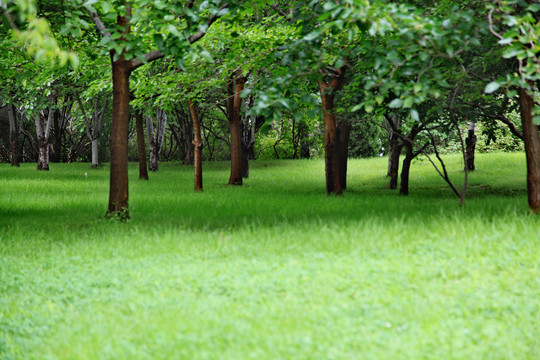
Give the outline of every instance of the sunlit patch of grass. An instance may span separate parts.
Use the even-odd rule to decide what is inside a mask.
[[[136,164],[130,164],[130,219],[126,224],[104,218],[108,196],[108,168],[89,169],[87,164],[52,165],[49,173],[36,172],[34,165],[23,164],[19,170],[0,165],[0,358],[5,359],[352,359],[479,359],[534,359],[539,352],[540,299],[538,295],[540,268],[539,219],[527,212],[523,154],[493,154],[477,156],[477,171],[471,174],[466,207],[460,207],[457,199],[426,161],[415,161],[411,174],[411,195],[405,198],[386,188],[386,159],[352,160],[349,164],[349,188],[342,199],[324,195],[324,161],[318,160],[252,162],[251,175],[243,187],[224,186],[228,178],[227,163],[204,164],[204,193],[193,193],[192,168],[166,162],[148,181],[138,181]],[[459,156],[447,158],[452,178],[459,182],[463,175]]]

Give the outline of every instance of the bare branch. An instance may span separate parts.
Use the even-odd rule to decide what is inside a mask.
[[[144,55],[144,59],[146,60],[146,63],[149,62],[162,58],[165,56],[162,52],[158,50],[154,50]],[[129,64],[129,69],[132,71],[145,64],[140,58],[136,58],[136,59],[131,60]]]
[[[108,37],[112,36],[110,32],[106,31],[106,27],[101,19],[97,13],[92,11],[85,7],[89,15],[96,26],[103,36]],[[82,0],[83,7],[86,2],[86,0]]]
[[[225,3],[219,10],[221,10],[217,13],[210,17],[210,18],[206,24],[208,28],[209,27],[217,20],[223,15],[217,15],[221,12],[220,11],[228,7],[229,3]],[[198,32],[190,36],[189,36],[188,40],[190,44],[192,44],[201,39],[206,33],[205,31],[201,30],[198,31]]]
[[[82,113],[87,133],[88,138],[92,141],[93,140],[92,137],[90,129],[90,124],[85,110],[80,97],[81,96],[77,95],[77,100]]]
[[[495,9],[491,9],[488,14],[488,19],[489,23],[488,27],[490,32],[499,39],[501,40],[505,39],[501,35],[494,31],[493,26],[493,21],[492,17],[494,10]]]
[[[501,114],[497,114],[499,115],[483,115],[485,116],[494,119],[499,120],[503,123],[507,125],[512,134],[521,139],[522,140],[524,140],[524,136],[522,132],[520,132],[512,121],[505,116]]]

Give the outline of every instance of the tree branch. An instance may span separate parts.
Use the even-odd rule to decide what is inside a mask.
[[[101,19],[97,13],[92,11],[85,7],[89,15],[96,26],[103,36],[108,37],[112,36],[110,32],[106,31],[106,27]],[[87,0],[83,0],[82,2],[83,6],[85,5],[86,1]]]
[[[212,15],[206,24],[208,29],[215,21],[219,19],[222,15],[218,15],[220,11],[228,7],[230,5],[226,2],[219,10],[216,14]],[[198,32],[190,36],[189,36],[188,40],[190,44],[192,44],[201,39],[206,33],[205,31],[201,30],[198,31]]]
[[[154,51],[149,52],[144,55],[145,62],[139,58],[134,59],[129,62],[129,67],[130,71],[132,71],[145,64],[146,63],[162,58],[166,55],[165,54],[158,50],[154,50]]]
[[[490,118],[498,120],[507,125],[512,134],[516,136],[522,140],[524,140],[524,138],[523,133],[518,130],[513,122],[505,116],[503,115],[483,115]]]

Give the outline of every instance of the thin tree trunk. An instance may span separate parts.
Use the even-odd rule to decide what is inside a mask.
[[[110,160],[111,165],[110,178],[110,188],[108,212],[109,215],[117,215],[123,218],[129,218],[128,201],[128,138],[129,116],[129,81],[130,71],[123,55],[117,60],[112,62],[113,82],[113,119],[111,137]],[[119,18],[119,25],[127,26],[127,19],[123,22]]]
[[[338,130],[338,134],[339,168],[340,187],[344,190],[347,188],[346,182],[347,176],[347,169],[348,155],[349,141],[351,128],[351,124],[343,121],[339,121],[337,129]]]
[[[59,163],[60,162],[61,154],[61,140],[60,135],[61,137],[60,120],[60,112],[58,109],[54,111],[53,121],[54,137],[54,142],[52,147],[51,162],[55,163]]]
[[[202,147],[201,130],[200,123],[196,106],[191,99],[188,102],[193,124],[194,140],[193,139],[194,153],[194,191],[203,191],[202,166]]]
[[[99,166],[99,154],[98,139],[93,139],[91,142],[91,149],[92,163],[91,167],[94,168],[100,167]]]
[[[520,108],[525,147],[527,166],[527,177],[528,203],[531,210],[537,215],[540,211],[540,138],[538,126],[534,124],[532,113],[535,105],[533,97],[526,91],[528,90],[520,87],[519,94]]]
[[[405,158],[404,158],[401,172],[400,193],[402,195],[409,195],[409,181],[410,169],[411,163],[414,157],[413,150],[413,144],[404,144],[406,152]]]
[[[248,147],[242,141],[242,153],[241,151],[242,158],[242,162],[241,160],[242,166],[242,177],[245,178],[249,178],[249,159],[250,151]]]
[[[146,127],[148,140],[149,152],[149,170],[152,171],[157,171],[158,163],[157,165],[156,154],[156,144],[154,136],[154,130],[153,121],[151,117],[152,116],[147,115],[146,118]]]
[[[243,185],[242,166],[242,152],[240,120],[240,116],[241,100],[240,95],[244,88],[247,78],[240,75],[230,79],[228,85],[228,105],[227,105],[230,128],[231,140],[231,170],[228,185]]]
[[[389,166],[388,175],[390,178],[388,185],[389,189],[395,189],[397,188],[399,173],[399,167],[400,155],[402,147],[399,143],[399,139],[397,135],[395,135],[390,144],[389,151]]]
[[[137,141],[138,147],[139,176],[139,179],[145,180],[149,179],[148,175],[146,159],[145,139],[144,132],[143,121],[143,117],[142,112],[138,110],[135,114],[136,122]]]
[[[400,142],[400,136],[395,132],[399,127],[399,117],[394,114],[386,119],[387,123],[386,126],[388,133],[389,144],[388,155],[388,168],[387,175],[390,179],[388,185],[389,189],[395,189],[397,188],[399,173],[399,164],[401,151],[403,146]]]
[[[16,117],[16,109],[13,103],[8,106],[9,115],[10,131],[11,158],[11,166],[19,167],[19,152],[18,135],[18,131]]]
[[[45,115],[44,111],[40,112],[36,117],[35,121],[37,138],[38,142],[39,150],[39,154],[37,168],[39,170],[49,170],[49,148],[48,143],[51,125],[53,114],[52,108],[49,108],[47,118],[45,125],[42,124],[41,119]]]
[[[475,150],[477,138],[475,134],[475,122],[471,122],[469,126],[468,133],[468,135],[465,141],[466,145],[466,156],[467,162],[466,160],[468,172],[469,171],[474,171],[475,169]]]

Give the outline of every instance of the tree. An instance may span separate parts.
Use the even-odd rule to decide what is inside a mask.
[[[507,74],[506,78],[500,78],[486,86],[486,92],[491,93],[497,90],[502,85],[506,86],[511,95],[515,94],[514,86],[518,88],[519,103],[527,163],[527,177],[528,203],[531,210],[536,214],[540,213],[540,136],[539,132],[540,116],[540,109],[536,101],[536,91],[540,90],[540,46],[538,42],[540,35],[540,4],[534,1],[515,0],[517,1],[498,1],[489,9],[489,29],[494,36],[499,39],[499,44],[505,47],[502,57],[509,59],[516,59],[518,66],[517,76],[513,74]],[[494,21],[494,14],[498,16]],[[494,27],[498,25],[500,30]]]
[[[113,91],[113,118],[111,139],[110,160],[111,164],[108,214],[125,219],[129,217],[128,202],[128,171],[127,146],[130,92],[129,81],[132,72],[146,63],[162,58],[167,54],[179,55],[179,65],[182,65],[182,55],[190,45],[196,42],[204,36],[207,28],[219,18],[227,13],[226,6],[215,6],[206,2],[195,9],[193,0],[187,6],[151,1],[140,1],[135,5],[128,1],[113,3],[105,1],[97,8],[92,5],[95,3],[85,0],[74,1],[75,7],[71,10],[80,23],[83,17],[80,11],[85,9],[103,38],[103,42],[107,45],[111,59]],[[169,33],[155,34],[154,41],[157,49],[145,52],[148,36],[144,36],[144,31],[164,28],[167,27]],[[179,32],[176,24],[184,27],[184,34],[191,29],[197,29],[191,34],[186,36]],[[139,33],[132,33],[132,27],[136,23]],[[151,19],[150,24],[143,24],[143,20]],[[173,22],[175,18],[180,20],[177,24]]]

